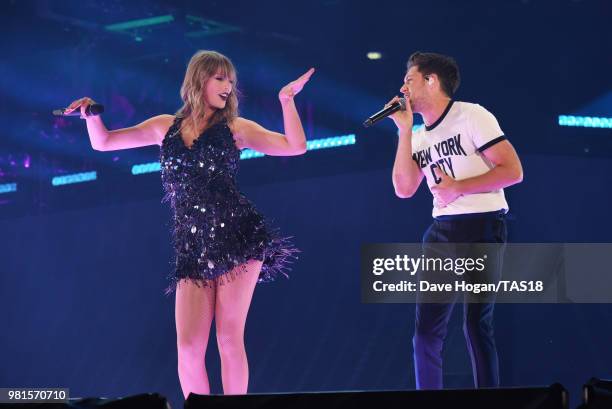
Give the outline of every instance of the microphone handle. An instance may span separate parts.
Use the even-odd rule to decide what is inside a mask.
[[[383,119],[396,112],[403,109],[402,104],[397,102],[389,106],[374,114],[370,117],[363,123],[364,127],[369,127]]]
[[[406,101],[404,98],[400,98],[398,102],[395,102],[391,105],[386,108],[384,108],[368,118],[363,124],[366,128],[372,126],[377,122],[381,120],[398,111],[403,111],[406,107]]]
[[[85,112],[85,116],[93,116],[98,115],[104,112],[104,106],[101,104],[91,104],[86,107]],[[76,109],[68,114],[65,114],[66,108],[59,109],[53,110],[53,115],[58,116],[80,116],[80,109]]]

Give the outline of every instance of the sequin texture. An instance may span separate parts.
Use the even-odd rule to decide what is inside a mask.
[[[264,260],[258,282],[273,281],[279,274],[287,276],[288,264],[295,258],[298,251],[286,237],[280,237],[278,231],[272,229],[247,198],[239,191],[236,180],[240,155],[240,151],[236,146],[230,129],[225,122],[217,123],[206,130],[187,148],[180,134],[180,118],[176,118],[163,140],[160,153],[162,183],[165,191],[164,201],[169,201],[173,214],[172,232],[175,251],[175,259],[172,271],[169,275],[170,284],[166,290],[166,294],[173,292],[179,279],[187,278],[200,285],[223,284],[243,271],[238,267],[251,259]]]

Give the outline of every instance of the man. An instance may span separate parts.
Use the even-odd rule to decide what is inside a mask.
[[[401,198],[412,198],[425,176],[433,198],[433,222],[423,237],[423,243],[505,243],[507,238],[505,216],[509,208],[502,189],[522,181],[522,167],[516,152],[501,130],[495,117],[480,105],[452,100],[460,82],[458,66],[452,58],[440,54],[416,52],[409,57],[403,85],[400,90],[406,100],[406,110],[397,112],[391,116],[399,130],[399,141],[392,176],[396,194]],[[422,292],[417,299],[415,331],[413,340],[416,383],[417,389],[442,389],[442,353],[448,322],[458,294],[447,295],[445,299],[431,298]],[[471,360],[476,387],[499,387],[499,374],[497,353],[493,331],[493,297],[477,303],[464,300],[464,332]],[[500,278],[501,256],[491,262],[488,269],[489,279]],[[412,134],[413,112],[422,115],[424,127]],[[396,96],[390,103],[398,100]]]

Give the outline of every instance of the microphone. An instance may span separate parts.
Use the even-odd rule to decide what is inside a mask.
[[[104,112],[104,106],[101,104],[91,104],[86,107],[85,112],[85,116],[93,116],[98,115]],[[53,115],[58,116],[80,116],[80,107],[65,115],[66,108],[58,109],[52,111]]]
[[[406,102],[404,98],[399,98],[396,102],[372,115],[363,123],[364,127],[369,127],[381,120],[398,111],[406,109]]]

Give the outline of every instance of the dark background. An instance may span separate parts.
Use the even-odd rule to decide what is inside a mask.
[[[611,130],[558,126],[558,115],[612,116],[610,21],[612,5],[604,1],[407,2],[291,1],[236,2],[218,1],[99,1],[5,1],[1,3],[0,86],[0,183],[18,183],[18,192],[0,194],[0,323],[0,386],[70,387],[72,396],[123,396],[148,391],[160,392],[178,406],[182,400],[176,369],[174,298],[162,295],[172,259],[168,205],[159,203],[162,195],[159,173],[131,176],[131,165],[158,160],[158,147],[99,153],[90,148],[84,123],[77,118],[54,118],[50,112],[86,95],[106,105],[105,122],[109,130],[132,125],[153,115],[175,112],[180,106],[179,90],[188,60],[197,49],[214,49],[231,57],[238,70],[242,116],[282,132],[282,117],[276,95],[281,86],[313,66],[318,70],[296,101],[309,139],[356,133],[357,145],[309,152],[301,157],[242,160],[240,179],[244,192],[285,234],[294,236],[302,252],[288,279],[257,287],[247,326],[246,340],[251,371],[250,392],[414,389],[411,340],[414,322],[414,305],[361,304],[359,282],[359,246],[370,242],[418,242],[431,220],[431,196],[423,186],[410,201],[395,197],[390,179],[397,138],[391,120],[366,130],[360,123],[400,90],[408,56],[415,51],[436,51],[456,57],[463,79],[455,99],[479,103],[494,113],[524,162],[524,183],[505,190],[511,208],[510,239],[515,242],[609,242],[612,223],[609,216],[612,155]],[[612,377],[612,308],[608,305],[499,305],[495,308],[502,386],[565,384],[576,403],[580,385],[591,376]],[[471,387],[472,378],[457,305],[446,345],[444,374],[446,387]],[[107,24],[171,14],[173,22],[122,32],[108,31]],[[52,176],[96,170],[97,181],[52,188]],[[221,392],[216,344],[210,341],[207,359],[213,393]],[[367,60],[367,51],[381,51],[381,60]]]

